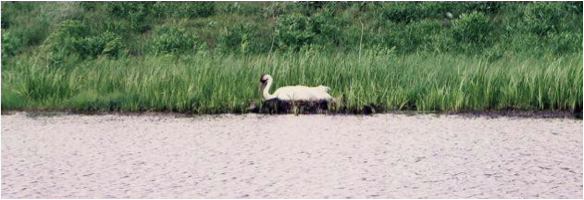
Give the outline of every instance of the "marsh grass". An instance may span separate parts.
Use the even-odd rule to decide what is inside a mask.
[[[85,112],[104,111],[167,111],[202,114],[209,113],[248,112],[247,107],[254,102],[260,102],[257,84],[260,74],[271,74],[275,79],[271,90],[288,85],[326,85],[332,88],[332,96],[341,98],[341,105],[331,106],[329,112],[348,112],[361,109],[365,106],[375,105],[377,111],[413,110],[422,111],[497,110],[508,109],[551,110],[573,110],[582,108],[582,53],[551,58],[523,55],[506,57],[492,61],[480,56],[423,53],[398,56],[387,54],[364,53],[360,59],[358,53],[325,53],[314,49],[293,53],[278,53],[263,55],[238,56],[212,53],[202,51],[193,55],[180,55],[125,57],[115,59],[103,57],[58,67],[51,66],[32,56],[19,55],[13,65],[2,65],[2,110],[72,110]]]

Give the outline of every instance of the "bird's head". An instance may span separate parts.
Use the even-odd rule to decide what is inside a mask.
[[[262,74],[261,76],[260,74],[260,79],[258,87],[258,89],[260,96],[262,96],[265,88],[267,85],[268,80],[272,78],[271,77],[270,75]]]
[[[266,84],[266,83],[268,80],[269,78],[270,80],[271,76],[266,74],[262,74],[260,77],[260,84]]]

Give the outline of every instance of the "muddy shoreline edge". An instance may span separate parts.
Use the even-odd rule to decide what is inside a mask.
[[[49,110],[39,109],[14,109],[9,110],[0,110],[0,115],[12,115],[18,113],[25,113],[29,116],[35,117],[38,116],[50,116],[73,115],[110,115],[133,116],[153,116],[155,115],[181,117],[206,116],[215,116],[228,114],[237,115],[253,114],[268,115],[325,115],[348,116],[367,116],[383,114],[390,114],[405,115],[409,116],[414,115],[458,116],[471,118],[476,117],[495,118],[504,117],[527,118],[558,118],[583,119],[583,111],[577,112],[562,110],[521,110],[517,109],[499,110],[471,110],[449,111],[395,111],[375,112],[369,113],[365,112],[321,112],[299,113],[274,113],[252,112],[239,112],[213,113],[203,114],[169,111],[139,111],[135,112],[131,111],[80,111],[68,109],[53,109]]]

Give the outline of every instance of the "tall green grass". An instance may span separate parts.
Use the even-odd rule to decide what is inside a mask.
[[[549,110],[571,110],[582,107],[583,89],[582,53],[549,58],[526,55],[510,56],[495,60],[490,60],[480,56],[467,56],[447,54],[422,53],[396,56],[391,52],[364,51],[361,56],[357,53],[326,53],[310,49],[305,51],[262,55],[233,56],[202,51],[192,55],[181,55],[122,57],[117,59],[102,57],[81,62],[74,60],[59,66],[52,66],[33,56],[18,55],[13,65],[2,65],[2,87],[1,106],[3,110],[40,109],[71,109],[79,111],[170,111],[192,113],[211,113],[244,112],[251,102],[259,102],[258,82],[260,74],[270,74],[275,78],[272,90],[285,85],[326,85],[332,88],[332,96],[340,97],[345,110],[360,109],[365,105],[374,104],[384,111],[402,110],[435,111],[518,109]],[[331,111],[341,111],[338,106]]]
[[[35,109],[72,109],[80,111],[171,111],[197,113],[245,112],[249,105],[260,100],[257,85],[260,74],[271,74],[275,80],[274,88],[287,85],[326,85],[332,88],[332,94],[343,101],[332,109],[339,112],[358,110],[368,104],[380,111],[403,110],[438,111],[515,109],[548,110],[580,110],[582,106],[582,2],[203,2],[2,2],[2,89],[2,110]]]

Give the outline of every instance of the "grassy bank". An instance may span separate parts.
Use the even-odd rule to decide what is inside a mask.
[[[16,65],[2,70],[2,109],[71,109],[83,111],[172,111],[194,113],[244,112],[252,101],[259,101],[258,82],[259,75],[264,73],[271,74],[275,80],[273,88],[288,85],[326,85],[332,88],[332,96],[341,97],[345,109],[359,109],[368,104],[373,104],[386,111],[397,110],[439,111],[517,109],[552,110],[571,110],[582,107],[582,53],[552,59],[523,55],[490,61],[481,57],[473,57],[443,54],[415,54],[397,57],[389,51],[378,55],[376,51],[365,51],[360,58],[358,54],[348,53],[325,54],[309,50],[296,53],[249,56],[217,56],[203,52],[190,56],[166,56],[112,59],[102,58],[74,64],[53,69],[48,65],[35,64],[35,58],[21,57]]]
[[[244,112],[249,105],[260,102],[257,85],[260,73],[274,76],[274,88],[287,85],[326,85],[332,88],[332,95],[342,99],[330,112],[349,112],[372,106],[378,111],[411,110],[423,111],[500,110],[514,109],[571,111],[582,109],[582,2],[1,2],[2,53],[1,110],[27,110],[126,111],[172,111],[188,113],[211,113]]]

